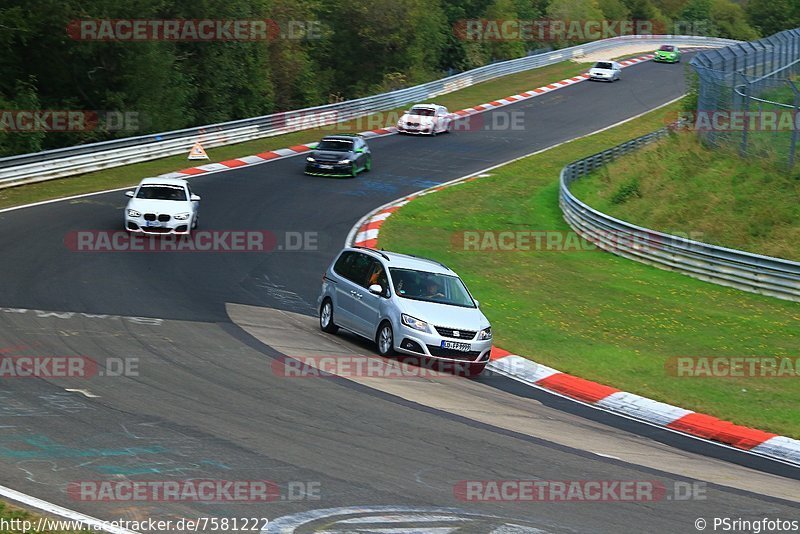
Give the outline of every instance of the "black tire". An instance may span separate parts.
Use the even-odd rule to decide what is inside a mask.
[[[358,173],[357,162],[354,161],[352,164],[350,176],[354,178],[357,177]]]
[[[390,357],[395,354],[394,347],[394,342],[393,331],[391,325],[388,321],[384,321],[380,325],[376,334],[375,342],[376,342],[379,354],[384,357]]]
[[[326,298],[321,305],[319,315],[320,326],[321,330],[327,333],[334,334],[338,332],[339,328],[334,322],[334,315],[332,301],[328,298]]]
[[[368,172],[371,170],[372,164],[372,160],[371,156],[367,156],[367,157],[364,168],[364,172]]]

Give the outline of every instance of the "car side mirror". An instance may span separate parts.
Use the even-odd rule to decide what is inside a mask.
[[[384,291],[383,287],[381,285],[377,284],[373,284],[369,286],[368,290],[372,293],[378,295],[382,295]]]
[[[477,299],[473,299],[475,303],[476,307],[480,307],[480,303]]]
[[[132,198],[134,197],[134,191],[133,191],[130,190],[125,192],[125,196]]]
[[[193,201],[200,201],[201,199],[201,197],[195,194],[193,194],[190,196],[190,200]]]

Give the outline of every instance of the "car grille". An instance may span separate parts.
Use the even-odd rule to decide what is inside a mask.
[[[436,331],[442,336],[455,339],[468,340],[473,340],[477,332],[476,331],[462,330],[458,330],[450,328],[445,327],[435,326]],[[455,335],[455,332],[458,332],[458,336]]]
[[[144,219],[147,221],[155,221],[156,219],[161,222],[167,222],[171,220],[171,216],[167,214],[160,214],[158,215],[151,213],[144,214]]]
[[[480,351],[474,351],[464,352],[451,349],[445,349],[439,346],[433,345],[427,345],[429,352],[433,356],[458,360],[465,361],[475,361],[480,355]]]

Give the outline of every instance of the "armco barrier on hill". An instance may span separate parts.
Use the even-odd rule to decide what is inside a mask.
[[[564,218],[575,231],[599,247],[615,254],[664,269],[675,271],[710,282],[788,300],[800,301],[800,263],[712,245],[643,228],[601,213],[576,198],[569,190],[570,185],[575,181],[622,155],[626,154],[669,135],[671,128],[667,127],[589,157],[571,163],[562,169],[560,179],[560,204]]]
[[[302,122],[294,124],[286,117],[312,113],[319,119],[314,126],[321,126],[365,116],[375,112],[394,109],[410,103],[424,101],[496,78],[529,70],[641,40],[651,40],[658,44],[665,43],[688,46],[721,47],[738,42],[728,39],[688,36],[655,36],[645,35],[612,38],[541,54],[492,64],[428,83],[383,94],[322,106],[182,130],[121,139],[5,158],[0,159],[0,188],[44,181],[188,152],[197,141],[210,148],[278,135],[307,128]]]

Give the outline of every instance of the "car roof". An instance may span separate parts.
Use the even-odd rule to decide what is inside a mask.
[[[442,106],[435,104],[425,103],[423,104],[414,104],[411,109],[416,108],[430,109],[434,110]]]
[[[179,178],[153,177],[149,177],[141,180],[140,185],[164,185],[185,186],[187,183],[185,179]]]
[[[444,274],[454,276],[459,276],[446,266],[434,260],[422,257],[382,250],[371,249],[364,247],[351,247],[345,250],[352,250],[366,253],[378,259],[382,259],[391,268],[399,268],[417,270],[439,274]]]
[[[339,134],[337,135],[331,135],[323,137],[322,140],[332,140],[347,141],[352,142],[356,138],[363,138],[359,135],[351,135]]]

